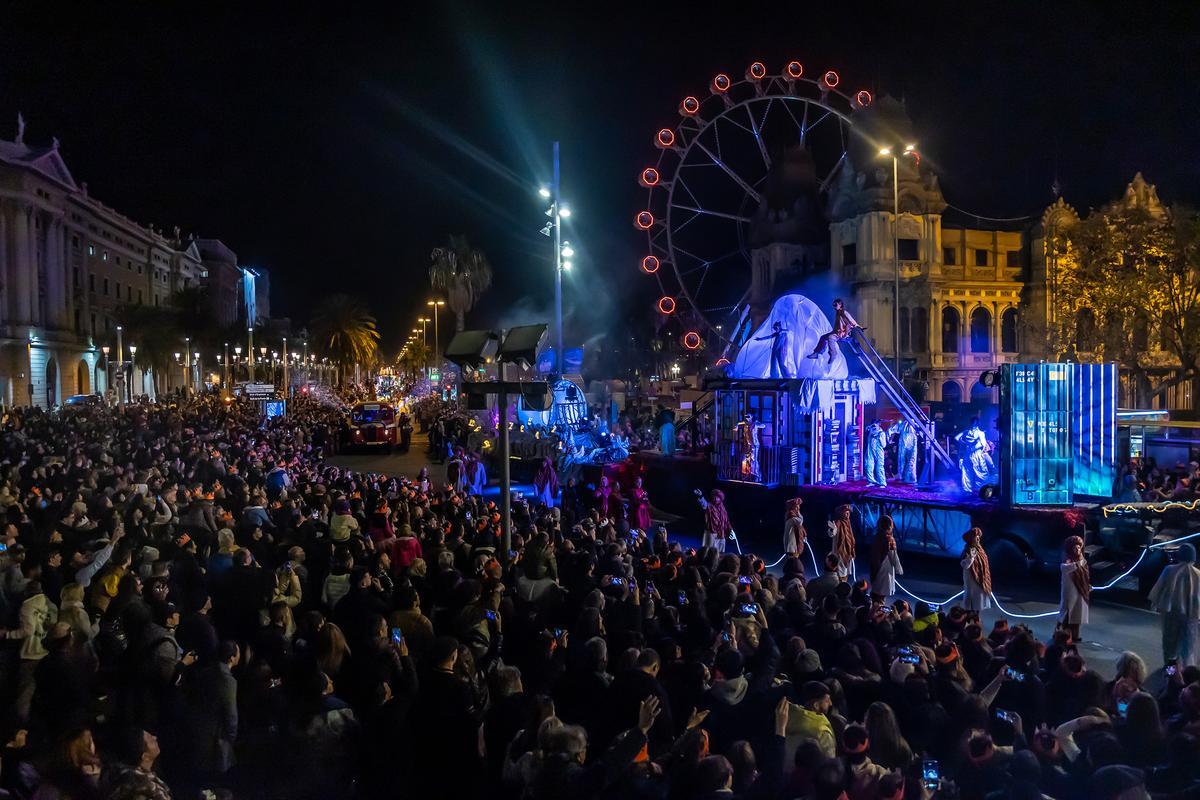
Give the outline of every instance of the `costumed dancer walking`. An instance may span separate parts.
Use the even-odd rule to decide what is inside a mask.
[[[1181,544],[1176,552],[1176,563],[1166,566],[1148,596],[1153,608],[1163,615],[1162,624],[1162,643],[1164,663],[1171,664],[1178,659],[1182,666],[1200,665],[1200,570],[1195,567],[1196,549],[1190,544]]]
[[[880,602],[896,593],[896,576],[904,574],[899,558],[894,533],[895,527],[892,518],[887,515],[881,515],[878,521],[874,540],[872,541],[870,555],[870,592],[873,599]]]
[[[675,418],[674,412],[664,408],[660,413],[660,426],[659,430],[660,452],[665,456],[673,456],[677,449]]]
[[[727,539],[735,538],[724,502],[724,493],[718,489],[713,489],[707,501],[699,490],[695,490],[704,513],[705,529],[701,545],[706,548],[711,547],[724,554]]]
[[[559,485],[553,459],[547,455],[542,461],[534,478],[534,485],[538,502],[547,507],[553,507],[558,493]]]
[[[956,435],[955,439],[959,447],[959,464],[961,475],[961,484],[964,491],[973,494],[990,482],[995,469],[995,464],[989,453],[991,446],[980,426],[978,417],[973,417],[967,429]]]
[[[828,523],[828,534],[832,540],[831,553],[837,557],[838,561],[837,575],[842,581],[851,578],[855,570],[854,563],[856,555],[856,546],[851,518],[851,506],[842,504],[835,509],[834,516]]]
[[[992,580],[987,556],[982,544],[983,531],[979,528],[974,526],[962,536],[965,544],[962,554],[960,564],[963,570],[964,606],[967,610],[980,611],[991,607]]]
[[[465,466],[465,473],[469,492],[473,495],[483,495],[487,482],[486,472],[479,453],[473,453],[467,456],[467,460]]]
[[[788,501],[786,508],[786,517],[783,535],[783,550],[786,555],[799,558],[804,554],[806,546],[806,530],[804,526],[804,519],[800,509],[803,501],[800,497]]]
[[[888,432],[890,439],[895,441],[897,446],[897,479],[902,482],[917,483],[917,451],[919,435],[917,426],[908,419],[902,419],[891,427]]]
[[[601,476],[600,485],[594,492],[594,506],[598,511],[601,519],[615,519],[615,504],[613,496],[613,489],[607,476]]]
[[[828,353],[828,362],[832,363],[834,356],[835,342],[847,339],[852,335],[854,329],[867,330],[859,325],[846,309],[842,298],[834,299],[833,306],[835,313],[832,330],[822,335],[808,358],[818,358],[823,350]]]
[[[651,507],[646,490],[643,487],[643,480],[640,476],[635,478],[634,485],[630,495],[631,501],[631,507],[632,527],[649,535],[651,531],[652,520],[651,515]]]
[[[887,435],[881,425],[879,420],[874,420],[868,426],[865,433],[865,467],[866,475],[869,485],[881,487],[886,487],[885,462],[885,450],[887,442]]]
[[[1069,632],[1073,642],[1080,642],[1080,626],[1088,622],[1091,586],[1090,581],[1090,569],[1084,557],[1084,540],[1079,536],[1070,536],[1064,542],[1064,559],[1061,565],[1061,597],[1059,615],[1059,626]]]

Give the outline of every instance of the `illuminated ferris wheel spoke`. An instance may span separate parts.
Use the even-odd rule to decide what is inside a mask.
[[[744,216],[705,209],[676,203],[672,203],[670,207],[693,212],[699,214],[717,217],[747,224],[751,222],[751,218]]]
[[[697,147],[710,157],[717,166],[746,192],[757,203],[761,203],[761,195],[752,187],[739,175],[715,155],[701,142],[697,142]]]
[[[820,185],[820,192],[823,193],[827,191],[828,187],[832,184],[833,180],[845,162],[847,156],[844,149],[842,155],[823,181]]]
[[[807,132],[810,132],[815,129],[823,122],[828,118],[833,115],[832,112],[826,110],[815,122],[808,126]]]
[[[788,110],[789,114],[799,129],[799,140],[802,145],[806,143],[807,133],[807,127],[809,116],[809,103],[805,102],[804,106],[803,121],[798,121],[789,106],[785,104],[785,108]]]
[[[761,136],[761,124],[756,122],[749,103],[745,107],[755,141],[764,164],[765,169],[769,172],[771,166],[771,162]],[[763,115],[763,120],[765,120],[770,108],[772,100],[768,99]]]

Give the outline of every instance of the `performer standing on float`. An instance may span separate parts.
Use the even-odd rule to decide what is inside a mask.
[[[992,581],[987,554],[982,545],[982,530],[974,526],[962,536],[965,544],[960,563],[963,571],[963,596],[964,606],[967,610],[980,611],[991,608]]]
[[[872,541],[870,555],[870,592],[873,599],[880,602],[896,593],[896,576],[904,574],[898,555],[894,533],[895,527],[892,518],[887,515],[881,515],[878,521],[874,540]]]
[[[955,438],[959,448],[959,464],[961,475],[961,484],[964,491],[973,494],[990,482],[995,469],[994,463],[989,453],[991,446],[980,426],[978,417],[973,417],[967,429],[959,433]]]
[[[664,408],[660,413],[660,423],[659,434],[660,452],[665,456],[673,456],[676,451],[676,434],[675,417],[674,412]]]
[[[786,508],[786,517],[783,535],[783,550],[786,555],[799,558],[804,554],[806,546],[806,530],[804,526],[804,519],[800,509],[802,502],[802,498],[795,498],[788,501]]]
[[[885,452],[887,440],[887,435],[878,420],[873,420],[868,426],[865,433],[865,450],[864,463],[867,480],[870,485],[880,487],[886,487],[885,463]]]
[[[781,322],[777,321],[772,325],[773,333],[755,339],[755,341],[772,340],[770,360],[770,378],[792,378],[785,366],[789,333],[783,326]]]
[[[652,520],[651,515],[651,507],[646,490],[643,487],[643,480],[640,476],[635,478],[634,485],[630,496],[631,500],[630,505],[632,527],[649,535],[651,531]]]
[[[469,493],[473,495],[483,495],[487,483],[486,471],[479,453],[471,453],[466,457],[465,470]]]
[[[534,484],[538,502],[548,507],[553,507],[558,493],[559,485],[553,459],[547,455],[542,461],[534,478]]]
[[[818,358],[823,350],[827,351],[829,364],[833,362],[835,342],[848,339],[856,328],[866,331],[866,328],[858,324],[845,308],[844,302],[839,298],[834,300],[833,305],[835,316],[832,330],[822,335],[808,358]]]
[[[897,480],[915,484],[917,480],[917,450],[919,435],[918,427],[908,419],[903,419],[891,426],[888,432],[890,440],[895,440],[897,447]]]
[[[1080,625],[1088,623],[1091,590],[1089,566],[1083,556],[1084,542],[1080,536],[1070,536],[1064,542],[1064,558],[1061,566],[1061,595],[1059,617],[1059,625],[1071,634],[1072,642],[1080,642]]]
[[[842,504],[835,509],[834,516],[828,523],[828,533],[832,541],[831,553],[838,558],[837,575],[843,580],[851,577],[854,572],[854,562],[856,554],[856,547],[851,519],[851,506]]]
[[[761,481],[758,458],[759,452],[759,431],[766,426],[757,424],[753,415],[747,412],[741,422],[737,424],[735,431],[736,440],[741,451],[740,476],[743,480]]]
[[[1162,643],[1164,663],[1171,664],[1179,660],[1183,666],[1200,665],[1200,570],[1195,567],[1196,549],[1190,544],[1186,543],[1179,546],[1176,555],[1176,562],[1165,567],[1149,595],[1152,607],[1163,615],[1162,624]]]
[[[702,541],[702,547],[715,549],[720,553],[724,554],[727,538],[735,538],[724,502],[724,493],[718,489],[713,489],[707,501],[699,490],[695,490],[699,501],[704,511],[705,529]]]

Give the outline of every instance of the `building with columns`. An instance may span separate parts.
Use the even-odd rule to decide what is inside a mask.
[[[165,304],[173,292],[205,282],[209,275],[196,240],[185,240],[177,229],[171,234],[135,222],[90,196],[86,184],[75,180],[62,157],[57,139],[45,146],[26,143],[23,119],[18,118],[17,134],[13,141],[0,140],[0,403],[51,407],[72,394],[103,392],[108,387],[102,347],[115,345],[115,311],[123,305]],[[131,386],[133,394],[152,393],[152,382],[138,370]]]
[[[916,156],[900,156],[897,163],[898,231],[894,224],[893,166],[890,158],[878,158],[876,141],[904,141],[909,125],[899,104],[886,98],[878,104],[876,125],[860,148],[853,151],[831,187],[829,199],[829,262],[837,283],[847,288],[849,307],[889,365],[899,348],[902,377],[916,399],[923,401],[996,400],[996,390],[981,386],[980,373],[1003,364],[1051,359],[1046,331],[1055,307],[1053,292],[1055,266],[1046,244],[1058,228],[1078,220],[1076,212],[1060,198],[1039,216],[1010,220],[978,218],[952,208],[942,194],[936,174]],[[1117,202],[1141,204],[1154,212],[1163,209],[1153,189],[1138,173]],[[1166,408],[1192,409],[1188,385],[1166,394]],[[899,342],[895,338],[893,313],[897,256],[899,269]],[[1155,350],[1162,379],[1173,374],[1169,355]],[[1132,394],[1123,386],[1122,403],[1132,404]]]

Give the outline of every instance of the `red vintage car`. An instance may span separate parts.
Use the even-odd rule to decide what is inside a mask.
[[[354,405],[350,412],[342,446],[347,449],[360,447],[369,449],[382,448],[390,452],[400,440],[400,434],[395,407],[389,403],[379,402],[364,402]]]

